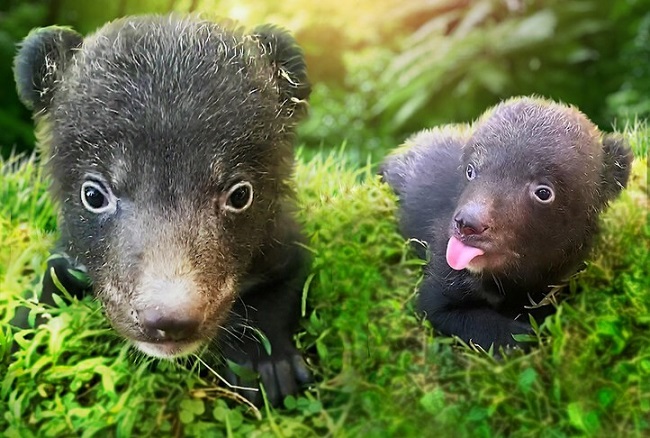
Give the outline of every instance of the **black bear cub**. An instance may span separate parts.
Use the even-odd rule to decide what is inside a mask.
[[[61,209],[61,241],[58,249],[72,268],[87,271],[96,297],[100,300],[113,327],[141,351],[154,357],[169,358],[193,354],[208,345],[206,358],[223,354],[226,358],[257,371],[272,404],[297,391],[311,376],[291,337],[299,319],[300,297],[308,265],[299,228],[292,218],[292,185],[293,147],[296,123],[305,116],[310,92],[303,55],[291,35],[273,26],[262,26],[247,34],[235,26],[218,24],[195,17],[169,16],[128,17],[111,22],[85,38],[68,28],[50,27],[33,30],[21,45],[14,64],[19,96],[34,112],[52,184],[51,192]],[[227,373],[233,384],[258,386],[256,382]],[[51,301],[51,281],[45,280],[42,301]],[[260,391],[242,390],[243,395],[259,403]],[[269,340],[260,342],[259,331]]]
[[[484,347],[523,346],[512,335],[530,333],[529,314],[540,320],[552,311],[552,306],[531,308],[531,301],[537,303],[550,291],[549,286],[559,284],[577,270],[586,257],[597,228],[599,214],[627,183],[633,155],[621,137],[602,133],[577,109],[538,98],[513,98],[489,110],[473,125],[458,125],[423,131],[410,138],[403,148],[385,160],[380,172],[399,198],[402,234],[426,243],[431,253],[419,292],[418,308],[438,331]],[[420,244],[420,256],[426,255]]]

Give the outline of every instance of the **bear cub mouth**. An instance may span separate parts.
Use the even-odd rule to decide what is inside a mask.
[[[172,359],[187,356],[195,353],[203,346],[204,342],[199,340],[189,341],[159,341],[155,342],[139,341],[132,340],[131,341],[138,350],[150,356],[163,359]]]

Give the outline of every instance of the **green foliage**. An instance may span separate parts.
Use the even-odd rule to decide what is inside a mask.
[[[575,104],[605,129],[611,128],[611,121],[603,113],[605,98],[620,87],[625,70],[618,60],[620,47],[632,37],[630,30],[636,30],[639,14],[647,11],[647,1],[607,2],[591,0],[530,0],[510,2],[499,0],[483,0],[468,2],[439,1],[422,3],[407,10],[408,14],[429,17],[418,29],[404,41],[403,49],[388,66],[382,80],[384,84],[392,84],[393,88],[382,97],[374,110],[395,130],[412,131],[424,126],[452,121],[468,121],[478,116],[483,109],[508,96],[536,94]]]
[[[422,436],[430,433],[452,436],[640,436],[650,434],[650,278],[646,269],[650,263],[647,172],[648,129],[643,124],[625,130],[637,155],[629,188],[603,217],[603,231],[587,270],[573,280],[560,309],[537,330],[538,347],[528,355],[517,351],[502,360],[437,335],[414,315],[412,301],[422,262],[413,257],[396,230],[394,197],[367,166],[358,167],[341,152],[300,160],[296,176],[301,221],[309,234],[313,261],[312,275],[305,289],[307,304],[303,327],[296,340],[307,355],[318,382],[304,395],[286,398],[283,409],[264,408],[260,413],[236,402],[227,388],[219,386],[218,379],[194,364],[152,361],[135,352],[111,330],[97,303],[88,299],[50,310],[18,297],[38,292],[38,281],[54,236],[46,231],[53,225],[53,211],[44,194],[46,185],[34,160],[4,162],[0,176],[0,387],[0,428],[9,437],[49,436],[142,436]],[[39,328],[15,331],[7,325],[19,303],[47,320]],[[13,341],[20,346],[16,353],[9,351]]]
[[[643,17],[634,38],[622,49],[621,61],[626,71],[623,82],[619,90],[608,97],[607,102],[610,115],[624,121],[633,121],[637,118],[646,119],[650,117],[650,12],[647,12]]]
[[[382,69],[392,54],[388,49],[368,49],[346,57],[345,63],[348,73],[341,84],[326,82],[314,83],[310,102],[310,111],[309,118],[299,126],[299,138],[306,144],[305,156],[310,157],[327,149],[332,144],[345,144],[346,156],[358,163],[363,162],[367,159],[378,161],[391,149],[398,144],[397,138],[389,132],[389,127],[383,125],[372,115],[373,107],[377,101],[377,96],[381,95],[378,80]]]
[[[51,201],[46,191],[47,187],[47,182],[44,176],[42,167],[38,165],[34,155],[27,158],[15,154],[6,159],[0,161],[0,177],[3,183],[0,187],[0,216],[10,219],[14,224],[27,223],[38,230],[51,231],[55,228],[56,222]]]
[[[33,28],[43,24],[47,12],[45,0],[39,1],[21,2],[13,7],[12,3],[18,3],[10,1],[0,5],[0,102],[3,102],[0,106],[0,156],[8,157],[12,151],[28,151],[33,148],[34,136],[29,111],[20,103],[15,88],[12,67],[17,43]]]

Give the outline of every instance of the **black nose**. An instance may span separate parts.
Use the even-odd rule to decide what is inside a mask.
[[[481,234],[482,233],[489,228],[487,222],[485,209],[481,205],[475,204],[468,204],[458,211],[454,218],[458,231],[464,236]]]
[[[152,308],[148,308],[138,312],[138,318],[143,331],[146,336],[155,341],[179,341],[191,338],[195,335],[200,325],[200,321],[190,315],[183,315],[172,312],[166,313],[158,309]]]

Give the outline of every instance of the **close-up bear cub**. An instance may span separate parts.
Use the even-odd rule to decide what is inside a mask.
[[[223,25],[193,17],[151,16],[120,18],[85,37],[66,27],[37,28],[23,41],[15,60],[14,70],[20,98],[34,113],[44,160],[52,182],[51,193],[59,207],[61,239],[57,250],[72,269],[86,271],[92,283],[91,292],[99,299],[113,328],[142,352],[163,359],[200,353],[209,360],[219,355],[258,372],[270,401],[276,405],[285,395],[296,393],[311,375],[291,339],[300,315],[300,296],[309,261],[301,246],[302,236],[292,216],[292,175],[295,126],[305,116],[310,92],[303,55],[291,35],[268,24],[247,33],[232,25]],[[231,383],[248,386],[259,384],[227,372]],[[52,281],[46,278],[41,302],[51,302]],[[246,397],[260,403],[260,391],[241,390]],[[260,332],[269,341],[260,342]]]
[[[599,213],[626,187],[633,155],[622,137],[603,133],[576,108],[541,99],[524,97],[510,99],[489,110],[472,125],[453,125],[423,131],[411,137],[404,146],[386,159],[380,172],[399,198],[401,232],[406,238],[417,239],[418,254],[423,258],[430,252],[419,291],[418,308],[437,331],[483,347],[526,346],[512,335],[531,333],[529,314],[540,321],[553,311],[553,306],[537,306],[554,286],[566,281],[585,261],[598,228]]]

